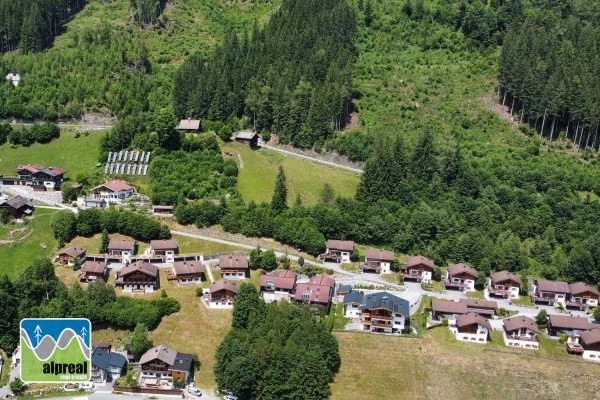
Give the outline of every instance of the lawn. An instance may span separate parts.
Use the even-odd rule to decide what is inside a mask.
[[[46,166],[58,166],[66,170],[66,176],[74,180],[78,173],[92,173],[98,171],[97,163],[99,143],[104,131],[89,131],[88,137],[83,134],[75,139],[75,132],[62,132],[60,138],[46,144],[40,144],[36,143],[28,147],[21,147],[11,148],[9,142],[0,146],[0,174],[7,176],[15,176],[17,165],[28,164],[38,164]]]
[[[535,305],[531,300],[529,296],[521,296],[518,298],[511,298],[510,301],[514,304],[524,306],[533,306]]]
[[[40,257],[51,257],[56,250],[57,243],[53,236],[51,225],[52,216],[56,213],[56,210],[42,209],[36,209],[31,220],[25,225],[11,225],[12,235],[9,231],[0,239],[7,242],[0,242],[0,275],[6,274],[12,279],[16,278],[20,272],[30,265],[33,259]]]
[[[196,253],[211,254],[220,252],[224,252],[240,250],[246,250],[239,247],[232,246],[214,242],[174,234],[173,239],[177,240],[179,247],[179,252],[183,254],[184,253]]]
[[[350,320],[350,318],[344,317],[344,304],[342,303],[337,303],[334,308],[331,309],[335,312],[335,316],[333,329],[338,330],[343,330],[345,326]]]
[[[329,183],[332,187],[336,196],[347,197],[353,197],[360,179],[359,175],[351,172],[317,163],[286,156],[282,154],[262,149],[252,150],[247,146],[234,142],[224,143],[222,150],[232,153],[239,153],[239,157],[234,156],[239,168],[238,187],[245,201],[270,202],[272,197],[278,168],[282,166],[286,175],[288,192],[288,203],[292,205],[299,193],[304,205],[315,205],[319,200],[319,194],[324,184]]]
[[[473,299],[478,299],[485,300],[485,296],[483,291],[469,291],[465,293],[467,297]]]

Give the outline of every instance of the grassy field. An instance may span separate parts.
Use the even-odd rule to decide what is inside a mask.
[[[25,225],[11,225],[11,230],[0,238],[0,274],[7,274],[12,280],[30,264],[33,259],[40,257],[51,257],[56,250],[56,241],[53,236],[51,226],[51,220],[56,210],[37,209],[34,213],[31,221]]]
[[[281,164],[287,177],[288,197],[288,203],[292,204],[299,193],[305,206],[317,203],[319,199],[319,194],[324,184],[328,183],[332,186],[336,196],[347,197],[354,196],[359,180],[359,176],[351,172],[283,155],[272,151],[262,150],[253,150],[248,147],[235,142],[230,142],[223,145],[223,151],[240,154],[236,159],[239,168],[238,185],[245,201],[267,202],[271,201],[278,169]]]
[[[519,398],[540,399],[576,399],[595,398],[600,390],[600,372],[597,365],[589,363],[572,363],[579,360],[573,356],[566,357],[562,360],[542,358],[540,354],[525,350],[517,354],[505,353],[496,336],[492,344],[484,345],[456,342],[447,329],[436,328],[427,332],[424,339],[397,338],[356,333],[334,333],[338,339],[342,356],[342,367],[334,382],[332,400],[359,399],[363,400],[390,399],[515,399]]]
[[[58,166],[66,170],[66,176],[74,180],[78,173],[92,173],[98,170],[97,163],[99,143],[103,133],[102,131],[90,131],[88,136],[82,135],[75,139],[75,132],[62,132],[61,137],[47,144],[43,144],[35,143],[28,147],[21,147],[11,148],[10,144],[6,143],[0,146],[0,174],[7,176],[15,176],[17,165],[26,164],[40,164],[46,166]]]

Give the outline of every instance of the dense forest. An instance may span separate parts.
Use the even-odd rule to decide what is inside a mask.
[[[290,304],[286,302],[265,304],[254,285],[249,283],[241,283],[233,309],[232,328],[225,337],[216,351],[214,371],[219,389],[231,391],[241,400],[255,399],[308,400],[328,399],[331,393],[329,386],[341,365],[337,339],[326,329],[322,321],[316,317],[311,309]]]
[[[255,26],[250,36],[244,31],[240,39],[237,31],[231,30],[225,41],[207,59],[196,53],[179,69],[174,78],[174,104],[176,115],[181,118],[192,117],[213,120],[225,121],[231,116],[240,117],[247,116],[255,129],[278,133],[281,142],[301,147],[311,147],[317,142],[321,148],[332,132],[344,126],[347,117],[351,110],[352,88],[352,71],[356,55],[354,44],[356,16],[345,0],[317,0],[301,1],[285,0],[263,29]]]
[[[551,141],[559,137],[569,137],[578,148],[599,148],[600,143],[597,139],[600,114],[600,33],[597,22],[600,17],[600,4],[591,0],[578,6],[571,1],[563,1],[548,9],[542,8],[530,14],[522,22],[511,25],[507,32],[501,54],[499,69],[499,93],[502,104],[507,105],[521,122],[528,122],[530,126]]]
[[[143,324],[151,329],[155,328],[164,316],[180,311],[180,303],[174,298],[166,297],[150,300],[125,296],[117,297],[113,286],[102,282],[92,283],[84,290],[77,281],[69,289],[56,277],[53,263],[48,259],[37,259],[19,275],[19,277],[12,283],[6,275],[0,276],[0,305],[0,347],[9,353],[17,346],[19,335],[19,321],[24,318],[88,318],[95,327],[108,324],[117,329],[133,329],[139,324]]]

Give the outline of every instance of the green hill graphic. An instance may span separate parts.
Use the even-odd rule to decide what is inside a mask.
[[[45,361],[40,361],[30,347],[25,339],[21,338],[21,370],[22,380],[26,382],[84,382],[89,380],[91,375],[91,367],[89,359],[87,359],[76,337],[72,337],[66,348],[62,349],[56,346],[52,355]],[[70,374],[67,370],[60,374],[53,373],[49,374],[44,374],[44,364],[49,364],[52,362],[59,364],[82,364],[87,363],[86,370],[87,374]]]

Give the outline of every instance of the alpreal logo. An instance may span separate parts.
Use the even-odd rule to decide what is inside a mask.
[[[28,383],[84,382],[89,381],[91,376],[91,324],[89,320],[81,318],[62,319],[40,318],[29,318],[21,320],[20,329],[20,336],[21,358],[20,366],[21,380]]]

